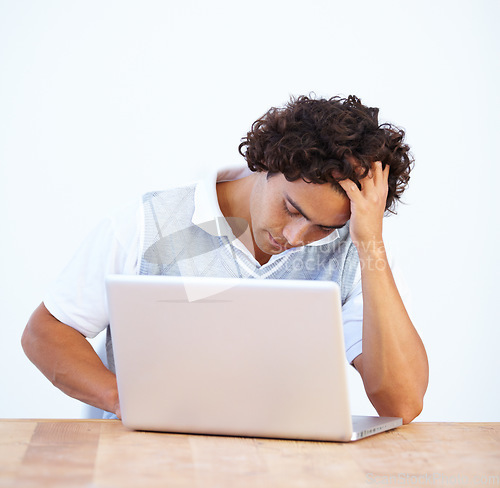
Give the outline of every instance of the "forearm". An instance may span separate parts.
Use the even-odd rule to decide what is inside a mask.
[[[22,346],[27,356],[54,385],[70,396],[96,407],[119,414],[119,406],[116,379],[115,375],[106,368],[86,338],[76,330],[60,322],[51,315],[42,303],[32,315],[27,325],[22,338]]]
[[[366,392],[380,415],[402,416],[405,422],[409,422],[420,413],[428,381],[428,363],[424,346],[408,315],[397,288],[388,261],[382,241],[375,245],[363,247],[358,245],[361,266],[363,301],[363,347],[361,371]]]

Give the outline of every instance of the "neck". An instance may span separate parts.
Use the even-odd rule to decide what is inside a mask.
[[[250,196],[253,186],[254,176],[253,174],[237,180],[217,183],[216,187],[217,197],[220,209],[225,218],[241,218],[246,220],[251,227],[250,210]]]
[[[246,177],[232,181],[217,183],[216,188],[218,202],[222,213],[228,222],[234,234],[252,254],[261,265],[266,263],[270,259],[269,255],[262,253],[255,243],[253,236],[252,225],[250,211],[250,198],[254,184],[256,175],[255,173]],[[241,231],[241,218],[249,225],[247,229],[243,234]]]

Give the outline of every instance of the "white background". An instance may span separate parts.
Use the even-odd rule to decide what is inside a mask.
[[[288,0],[218,1],[0,0],[0,206],[1,212],[0,309],[0,417],[79,417],[82,405],[58,392],[23,355],[19,340],[28,316],[41,300],[48,283],[60,272],[87,233],[103,216],[149,190],[160,189],[179,181],[194,179],[201,169],[243,163],[236,148],[252,122],[273,105],[282,105],[290,96],[313,92],[322,96],[357,94],[366,105],[381,107],[381,119],[403,126],[417,162],[399,216],[387,219],[386,230],[396,245],[413,297],[412,318],[426,345],[432,372],[421,421],[500,421],[499,351],[500,331],[497,294],[499,223],[499,40],[499,1],[296,1]],[[355,372],[350,375],[354,413],[372,413]]]

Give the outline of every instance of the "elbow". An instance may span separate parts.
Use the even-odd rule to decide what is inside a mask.
[[[412,395],[396,396],[386,393],[379,392],[375,394],[368,395],[378,414],[385,417],[398,417],[402,418],[403,424],[408,424],[420,415],[423,409],[423,396],[417,395]]]
[[[33,339],[32,334],[29,327],[29,322],[28,324],[24,330],[21,339],[21,345],[23,350],[27,357],[31,360],[31,358],[33,347],[34,340]]]
[[[41,345],[42,340],[37,331],[28,323],[21,337],[21,346],[26,356],[38,369],[42,370],[43,353],[43,349]]]
[[[365,389],[368,397],[380,416],[398,417],[402,418],[404,424],[408,424],[420,415],[423,409],[424,398],[428,382],[428,374],[422,376],[414,380],[395,381],[391,378],[386,381],[379,381],[369,384],[365,381]]]
[[[34,312],[29,319],[21,337],[21,346],[24,352],[30,361],[36,365],[43,356],[43,344],[46,339],[46,337],[41,307],[40,305]]]
[[[21,345],[24,352],[29,359],[35,364],[42,354],[43,346],[44,342],[51,336],[47,334],[47,319],[50,315],[43,303],[33,312],[33,313],[29,319],[21,337]]]
[[[48,363],[47,358],[52,358],[51,353],[47,354],[46,338],[41,330],[37,326],[37,324],[29,321],[21,337],[21,345],[24,352],[27,357],[44,375],[54,386],[57,386],[57,380],[54,368]]]
[[[377,412],[378,412],[380,416],[398,417],[402,418],[402,423],[405,425],[411,423],[414,419],[418,417],[422,411],[423,407],[423,403],[421,402],[409,403],[403,402],[400,404],[392,405],[387,408],[377,408]]]
[[[423,401],[420,402],[410,406],[406,406],[405,408],[400,411],[398,416],[402,418],[404,425],[408,424],[414,420],[415,418],[419,416],[423,409]]]

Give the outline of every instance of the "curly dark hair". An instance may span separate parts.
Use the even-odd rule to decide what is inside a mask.
[[[382,161],[383,167],[390,165],[386,210],[392,213],[408,183],[414,160],[404,139],[404,130],[387,123],[378,125],[378,108],[365,107],[359,98],[352,95],[346,98],[336,97],[326,99],[303,96],[293,98],[282,108],[272,108],[255,122],[239,146],[239,151],[252,171],[266,171],[271,174],[282,173],[288,181],[302,180],[313,183],[330,183],[337,191],[346,194],[337,181],[351,179],[359,185],[359,180],[365,178],[374,161]]]

